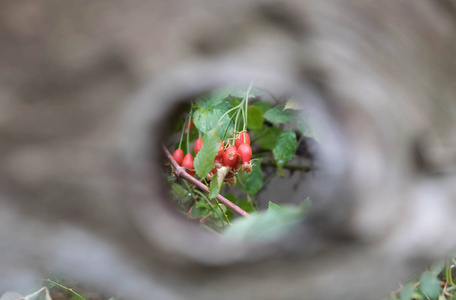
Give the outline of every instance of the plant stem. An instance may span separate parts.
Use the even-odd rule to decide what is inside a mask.
[[[223,210],[223,209],[220,204],[218,200],[216,198],[215,201],[223,215],[225,219],[229,225],[232,225],[228,218],[226,214]]]
[[[315,169],[310,165],[301,166],[291,165],[285,165],[280,167],[283,169],[285,169],[293,171],[298,171],[309,172]],[[276,164],[268,162],[263,162],[262,165],[266,167],[277,167]]]
[[[240,113],[242,109],[242,105],[240,111],[239,109],[238,112],[236,114],[235,122],[234,126],[234,130],[237,131],[238,131],[238,122]],[[242,102],[240,103],[242,104]]]
[[[193,107],[193,106],[192,104],[188,118],[189,122],[187,130],[187,137],[186,141],[187,145],[187,153],[190,153],[189,142],[190,131],[192,119]]]
[[[180,167],[174,159],[166,147],[162,145],[163,150],[173,166],[175,171],[174,171],[177,176],[184,179],[188,181],[207,193],[209,193],[209,189],[202,183],[200,182],[192,176],[187,173],[184,168]],[[219,194],[215,198],[239,215],[243,217],[247,217],[251,215],[224,197]]]
[[[42,281],[46,281],[61,288],[66,290],[83,300],[88,300],[85,298],[81,295],[72,289],[70,288],[68,288],[56,282],[49,279],[46,279]]]
[[[181,134],[181,136],[178,149],[181,149],[182,141],[183,141],[183,137],[187,123],[187,122],[189,119],[189,115],[187,115],[186,119],[185,119]]]
[[[220,219],[222,219],[222,217],[219,213],[217,209],[216,208],[215,209],[213,205],[207,197],[201,192],[197,190],[194,191],[201,196],[207,203],[211,208],[211,210],[212,210],[217,214]],[[223,214],[223,211],[221,207],[219,206],[222,211]]]
[[[253,82],[254,81],[252,81],[249,86],[248,91],[247,89],[246,95],[244,99],[245,105],[244,109],[244,113],[243,117],[244,119],[243,130],[244,132],[247,128],[247,122],[248,110],[248,106],[249,94],[252,88]],[[245,141],[245,133],[244,135],[244,143]]]

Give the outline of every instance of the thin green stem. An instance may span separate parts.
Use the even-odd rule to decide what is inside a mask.
[[[223,210],[223,209],[220,204],[218,200],[216,198],[215,201],[223,215],[225,219],[229,225],[232,225],[228,218],[226,214]]]
[[[87,300],[87,299],[72,289],[64,286],[54,281],[49,279],[46,279],[42,281],[46,281],[54,285],[66,290],[83,300]]]
[[[182,141],[183,141],[183,137],[187,123],[188,119],[189,119],[189,115],[188,115],[185,120],[184,123],[181,134],[180,142],[179,143],[179,148],[177,149],[181,149]]]
[[[239,116],[242,109],[242,106],[240,110],[239,109],[236,115],[234,129],[236,131],[238,130],[237,125],[238,127]]]
[[[192,104],[188,118],[189,122],[187,132],[187,137],[186,141],[187,149],[187,153],[190,153],[189,140],[191,124],[191,120],[193,111],[193,106]]]
[[[207,197],[203,193],[198,190],[195,190],[195,192],[201,196],[207,203],[211,208],[218,216],[221,220],[223,218],[219,213],[217,209],[215,209],[213,205]],[[223,213],[223,210],[222,211]]]
[[[244,113],[244,122],[243,131],[246,131],[247,127],[248,110],[248,106],[249,94],[251,90],[253,85],[253,81],[252,81],[249,86],[248,91],[247,89],[246,95],[244,99],[245,104]],[[245,133],[244,135],[244,143],[245,141]]]
[[[456,287],[455,283],[453,281],[451,270],[451,265],[452,264],[448,263],[446,269],[446,280],[451,286]]]
[[[223,114],[221,118],[219,120],[217,124],[217,128],[218,127],[225,116],[232,111],[239,108],[241,106],[242,102],[240,104],[232,108]]]

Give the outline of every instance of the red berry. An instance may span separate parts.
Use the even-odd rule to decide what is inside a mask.
[[[245,143],[249,145],[250,145],[250,138],[248,133],[244,131],[238,135],[238,136],[235,142],[235,146],[238,147],[242,144]],[[244,138],[245,136],[245,140],[244,142]]]
[[[182,162],[184,158],[184,154],[182,149],[176,149],[174,153],[173,152],[173,157],[175,161],[176,161],[178,165],[182,166]]]
[[[252,151],[251,146],[246,143],[242,143],[238,148],[237,152],[239,153],[241,161],[242,164],[249,162],[252,156]]]
[[[214,160],[215,161],[221,161],[223,160],[223,156],[225,151],[224,152],[224,147],[223,142],[220,142],[220,147],[218,152]]]
[[[197,155],[203,145],[203,140],[200,138],[198,138],[195,142],[194,148],[195,152],[195,155]]]
[[[223,164],[226,166],[231,168],[232,169],[237,169],[239,166],[239,153],[238,155],[236,146],[232,145],[225,152],[223,156]]]
[[[182,163],[182,167],[183,167],[187,168],[186,172],[192,176],[195,174],[194,167],[193,165],[194,159],[192,155],[193,154],[187,153],[184,158]]]
[[[188,119],[185,125],[185,131],[186,129],[187,131],[188,127],[191,132],[193,128],[193,121],[191,117],[189,120]],[[189,124],[190,122],[190,126]]]

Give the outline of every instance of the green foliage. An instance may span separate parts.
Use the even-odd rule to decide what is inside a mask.
[[[452,266],[454,262],[450,261],[446,262],[442,261],[438,261],[432,265],[428,271],[424,272],[417,278],[404,286],[398,291],[392,292],[390,297],[387,299],[391,300],[395,299],[406,300],[417,299],[415,300],[436,299],[440,300],[445,299],[451,299],[455,297],[456,291],[451,274]],[[441,289],[443,285],[445,289]]]
[[[219,181],[219,175],[217,172],[212,179],[210,186],[210,191],[208,197],[211,199],[215,198],[219,193],[222,185],[221,181]]]
[[[213,168],[213,161],[219,150],[220,144],[220,138],[216,128],[207,133],[203,138],[203,145],[199,152],[196,156],[194,162],[194,167],[197,175],[204,179]]]
[[[271,108],[271,103],[268,102],[258,101],[253,103],[252,102],[251,106],[255,107],[261,110],[263,114],[268,110]]]
[[[260,130],[254,130],[253,133],[255,140],[256,143],[266,150],[273,150],[275,146],[277,140],[282,131],[281,130],[281,129],[275,126],[270,127],[264,124]]]
[[[237,85],[232,85],[221,88],[216,90],[211,93],[211,95],[217,98],[221,98],[223,99],[229,97],[240,98],[244,98],[247,90],[248,89],[248,85],[242,84],[235,84]],[[249,98],[253,98],[261,96],[263,93],[259,90],[253,87],[249,94]]]
[[[273,123],[287,123],[291,121],[295,118],[296,114],[297,113],[293,110],[289,109],[284,109],[284,106],[280,105],[270,109],[264,113],[264,118]]]
[[[219,135],[223,135],[223,134],[227,128],[232,131],[233,126],[233,122],[231,122],[229,115],[226,115],[222,118],[225,112],[223,110],[214,108],[206,108],[200,107],[194,112],[193,119],[194,124],[201,133],[206,133],[216,128],[219,123],[220,118],[221,119],[219,129]]]
[[[195,204],[192,209],[191,214],[192,217],[195,218],[201,218],[206,216],[211,212],[211,208],[207,203],[203,202],[195,202]]]
[[[260,242],[268,242],[276,240],[291,232],[301,221],[303,217],[303,213],[302,210],[295,206],[285,206],[281,207],[270,202],[270,208],[266,211],[253,213],[250,217],[235,220],[232,225],[225,230],[224,235],[228,238],[241,241]]]
[[[263,93],[249,85],[234,85],[224,87],[197,97],[189,107],[190,115],[179,120],[179,127],[184,128],[185,119],[192,118],[194,128],[187,137],[185,130],[181,129],[181,147],[185,154],[195,149],[191,142],[198,136],[203,138],[203,145],[192,163],[196,173],[195,178],[207,186],[210,194],[204,193],[187,181],[168,176],[167,178],[171,186],[171,194],[178,209],[189,217],[199,219],[200,223],[218,232],[222,232],[228,227],[227,234],[247,237],[253,234],[258,234],[258,240],[276,239],[297,224],[310,204],[310,199],[304,200],[300,206],[286,206],[280,207],[271,203],[267,212],[257,212],[263,188],[272,178],[271,174],[265,180],[262,168],[263,163],[281,170],[295,155],[297,142],[293,120],[296,118],[298,106],[292,101],[288,101],[286,105],[274,105],[270,102],[257,100]],[[220,147],[220,141],[224,142],[226,147],[233,145],[237,134],[242,131],[249,132],[254,159],[247,163],[253,168],[244,165],[237,168],[213,164]],[[253,216],[247,220],[236,215],[224,205],[216,200],[218,194],[227,190],[232,191],[238,196],[226,195],[228,199]],[[277,176],[277,172],[273,172],[272,176]],[[234,226],[228,226],[232,221]]]
[[[287,130],[280,134],[278,138],[275,146],[273,150],[274,159],[275,159],[277,166],[281,167],[285,165],[289,161],[293,158],[296,152],[297,144],[297,140],[296,133],[291,130]]]
[[[436,299],[439,295],[441,291],[440,282],[436,275],[430,272],[425,272],[421,275],[420,282],[420,287],[422,292],[428,297],[432,299]]]
[[[410,283],[405,286],[404,286],[400,292],[400,300],[411,300],[413,296],[414,292],[415,289],[413,284]]]
[[[249,106],[248,109],[248,119],[247,128],[251,130],[259,130],[262,128],[264,121],[263,112],[258,108],[254,106]]]
[[[248,174],[243,173],[239,173],[239,178],[241,181],[241,185],[242,189],[246,191],[250,197],[254,196],[254,195],[259,192],[263,185],[263,176],[262,171],[260,167],[261,163],[261,160],[257,160],[259,161],[256,161],[252,168],[252,173]]]
[[[315,130],[315,126],[313,121],[312,120],[309,116],[301,116],[297,119],[296,126],[299,131],[300,131],[303,136],[309,137],[314,139],[318,142],[320,142],[319,136],[317,134]]]

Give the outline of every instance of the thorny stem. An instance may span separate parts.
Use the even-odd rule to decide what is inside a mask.
[[[215,201],[222,213],[225,219],[229,225],[232,225],[228,218],[228,217],[221,206],[218,200],[216,198]]]
[[[209,193],[209,189],[202,183],[187,173],[186,173],[184,168],[179,166],[174,159],[166,147],[162,144],[163,150],[173,166],[175,171],[174,171],[177,176],[186,180],[193,184],[205,192]],[[248,217],[251,215],[224,197],[219,194],[215,198],[239,215],[243,217]]]

